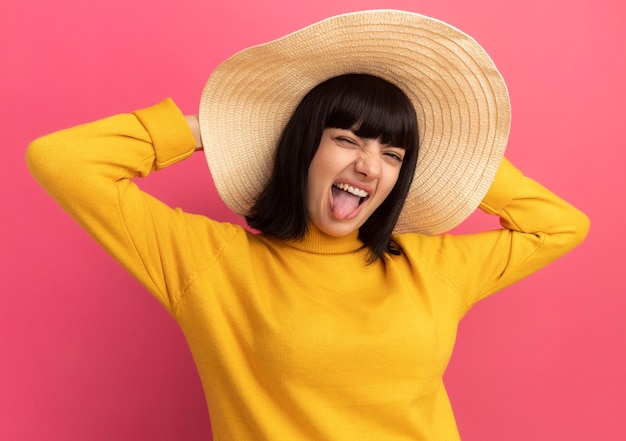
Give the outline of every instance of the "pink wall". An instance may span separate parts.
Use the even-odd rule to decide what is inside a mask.
[[[621,0],[517,1],[316,0],[305,3],[291,0],[176,1],[116,0],[98,2],[27,0],[3,0],[0,17],[0,122],[4,136],[0,182],[2,204],[0,246],[3,296],[0,311],[0,440],[199,440],[211,438],[199,381],[179,330],[163,310],[56,206],[26,173],[23,151],[30,140],[47,132],[115,113],[134,110],[171,95],[186,112],[195,112],[205,79],[220,60],[246,46],[273,38],[330,15],[365,8],[396,8],[412,10],[447,20],[476,37],[494,57],[510,87],[514,118],[508,156],[525,171],[586,211],[592,219],[592,231],[586,243],[552,266],[481,304],[463,321],[457,349],[446,377],[464,441],[505,440],[626,440],[626,335],[624,273],[624,188],[626,72],[626,7]],[[222,219],[233,219],[218,201],[201,156],[147,179],[144,186],[171,204]],[[462,229],[480,227],[486,221],[475,216]]]

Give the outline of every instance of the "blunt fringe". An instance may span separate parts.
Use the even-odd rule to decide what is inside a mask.
[[[278,142],[273,172],[266,186],[260,194],[246,219],[250,226],[266,234],[282,239],[302,239],[307,232],[309,221],[307,210],[307,185],[308,169],[320,143],[323,131],[327,128],[351,129],[359,138],[380,139],[382,143],[404,148],[406,152],[396,184],[387,198],[361,227],[359,231],[359,238],[369,250],[369,263],[384,257],[385,253],[397,255],[402,253],[400,246],[392,240],[392,234],[410,187],[415,171],[419,146],[417,119],[412,103],[400,89],[386,80],[368,74],[346,74],[326,80],[309,91],[298,105],[287,124]]]

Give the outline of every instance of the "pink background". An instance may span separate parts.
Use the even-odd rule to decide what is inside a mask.
[[[621,277],[625,272],[624,189],[626,70],[626,7],[622,0],[536,0],[514,1],[318,0],[306,2],[279,0],[200,1],[109,0],[101,2],[58,0],[2,0],[0,7],[0,122],[2,130],[0,189],[2,201],[0,245],[2,300],[0,311],[0,440],[210,440],[210,427],[199,380],[180,331],[161,307],[50,200],[27,174],[23,150],[31,139],[63,127],[146,106],[171,95],[186,112],[195,112],[205,79],[220,60],[247,46],[271,39],[327,16],[358,9],[379,8],[407,9],[444,19],[472,35],[490,52],[509,84],[514,118],[507,156],[525,171],[585,211],[593,219],[589,240],[559,262],[476,307],[462,323],[458,343],[446,379],[464,441],[579,440],[626,440],[625,288]],[[236,220],[217,199],[201,154],[148,180],[142,186],[170,203],[223,220]],[[474,215],[461,229],[482,228],[486,219]]]

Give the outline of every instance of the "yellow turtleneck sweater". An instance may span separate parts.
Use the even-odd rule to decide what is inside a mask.
[[[47,191],[168,309],[184,332],[201,376],[211,417],[215,441],[375,440],[380,441],[456,440],[458,433],[442,377],[451,354],[459,320],[480,299],[524,277],[580,244],[588,229],[587,217],[504,161],[481,208],[500,217],[504,229],[465,236],[408,234],[396,236],[405,253],[369,265],[356,234],[337,240],[312,228],[303,241],[280,241],[248,232],[238,225],[225,224],[170,208],[139,189],[132,180],[191,156],[195,142],[180,111],[169,99],[150,108],[58,132],[34,141],[27,152],[30,170]]]

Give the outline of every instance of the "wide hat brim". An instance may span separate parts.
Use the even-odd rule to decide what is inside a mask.
[[[473,38],[442,21],[414,13],[391,10],[374,10],[341,15],[329,18],[273,41],[243,50],[220,64],[209,77],[201,97],[199,117],[204,150],[217,190],[228,207],[239,215],[246,215],[271,175],[277,140],[298,103],[309,90],[326,79],[346,73],[365,73],[381,77],[400,87],[412,101],[417,113],[420,136],[420,149],[415,177],[395,231],[437,234],[450,230],[467,218],[478,206],[488,191],[504,154],[510,128],[510,104],[505,82],[487,53]]]

